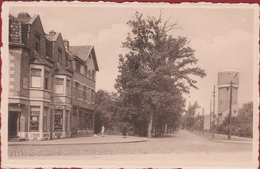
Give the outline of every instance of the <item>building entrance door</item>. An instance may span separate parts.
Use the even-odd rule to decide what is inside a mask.
[[[9,115],[8,118],[8,135],[9,137],[13,137],[17,136],[20,124],[19,125],[20,112],[16,112],[10,111],[8,115]]]

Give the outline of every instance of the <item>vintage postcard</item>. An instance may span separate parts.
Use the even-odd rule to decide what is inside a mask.
[[[2,10],[2,39],[3,45],[1,49],[2,68],[1,121],[1,156],[2,168],[30,168],[40,167],[45,168],[56,167],[69,168],[73,167],[86,168],[113,168],[117,167],[130,168],[172,168],[176,167],[187,168],[239,168],[258,168],[258,154],[259,94],[258,85],[259,63],[259,8],[257,4],[233,4],[187,3],[178,4],[162,3],[51,2],[4,2]]]

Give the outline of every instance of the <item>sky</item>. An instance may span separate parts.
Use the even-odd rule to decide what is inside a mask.
[[[170,23],[177,23],[178,28],[168,33],[174,37],[183,36],[188,38],[190,47],[196,50],[195,57],[199,59],[197,65],[205,70],[207,75],[204,79],[196,78],[199,89],[191,89],[189,95],[184,95],[188,102],[194,103],[196,100],[207,115],[210,111],[210,99],[212,99],[213,86],[216,85],[216,113],[217,111],[217,72],[222,69],[234,69],[239,71],[239,75],[238,104],[239,108],[243,104],[253,100],[253,71],[258,63],[253,63],[254,53],[254,29],[253,8],[247,8],[234,7],[222,8],[218,7],[212,8],[199,6],[193,7],[170,5],[165,6],[153,5],[139,5],[139,4],[123,6],[113,4],[103,5],[92,5],[88,4],[84,5],[69,5],[58,6],[54,3],[45,3],[45,6],[39,5],[30,6],[26,4],[18,5],[10,7],[10,14],[16,16],[20,12],[27,12],[32,16],[39,13],[45,32],[47,33],[52,30],[62,33],[63,39],[68,39],[71,46],[82,45],[94,45],[100,71],[97,73],[96,86],[97,90],[102,89],[111,92],[116,92],[114,86],[116,78],[118,74],[118,56],[120,53],[124,54],[126,50],[121,47],[131,29],[126,23],[133,18],[136,11],[143,14],[158,17],[161,10],[163,21],[170,19]]]

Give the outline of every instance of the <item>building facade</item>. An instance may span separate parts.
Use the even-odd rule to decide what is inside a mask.
[[[70,137],[73,134],[80,134],[83,129],[87,132],[93,132],[94,124],[94,109],[95,105],[93,100],[93,96],[95,91],[95,78],[98,67],[94,47],[89,47],[89,50],[82,50],[78,53],[73,53],[69,51],[68,41],[63,39],[61,34],[51,30],[48,35],[44,31],[39,15],[31,16],[27,13],[19,13],[17,17],[9,15],[9,59],[10,63],[9,73],[10,75],[9,80],[8,131],[8,137],[29,140],[44,140],[64,138]],[[84,72],[77,70],[81,69],[89,73],[84,75]],[[86,95],[87,99],[83,100]],[[80,66],[76,63],[80,62]]]
[[[239,72],[236,70],[222,70],[218,72],[218,119],[220,123],[223,122],[224,118],[229,115],[230,99],[230,90],[232,90],[232,116],[237,116],[238,113],[237,112],[238,108],[237,103],[238,96],[239,78]],[[230,88],[231,86],[231,81],[232,83],[232,89]]]

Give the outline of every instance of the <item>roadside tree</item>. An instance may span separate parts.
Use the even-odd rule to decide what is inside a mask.
[[[125,55],[119,55],[119,76],[117,77],[115,86],[119,93],[123,104],[126,110],[125,110],[120,113],[125,114],[126,119],[140,135],[147,134],[148,137],[157,136],[161,135],[165,129],[165,124],[169,124],[169,126],[178,122],[179,118],[184,110],[185,102],[184,98],[182,96],[182,92],[189,92],[190,87],[196,88],[196,80],[192,79],[190,75],[202,77],[206,75],[203,69],[190,65],[195,65],[198,61],[194,56],[194,50],[187,46],[188,43],[187,38],[183,37],[174,38],[167,33],[176,27],[176,24],[169,24],[168,21],[163,22],[161,16],[158,18],[148,16],[147,18],[143,18],[143,15],[136,12],[134,19],[127,23],[132,29],[123,45],[128,51]]]

